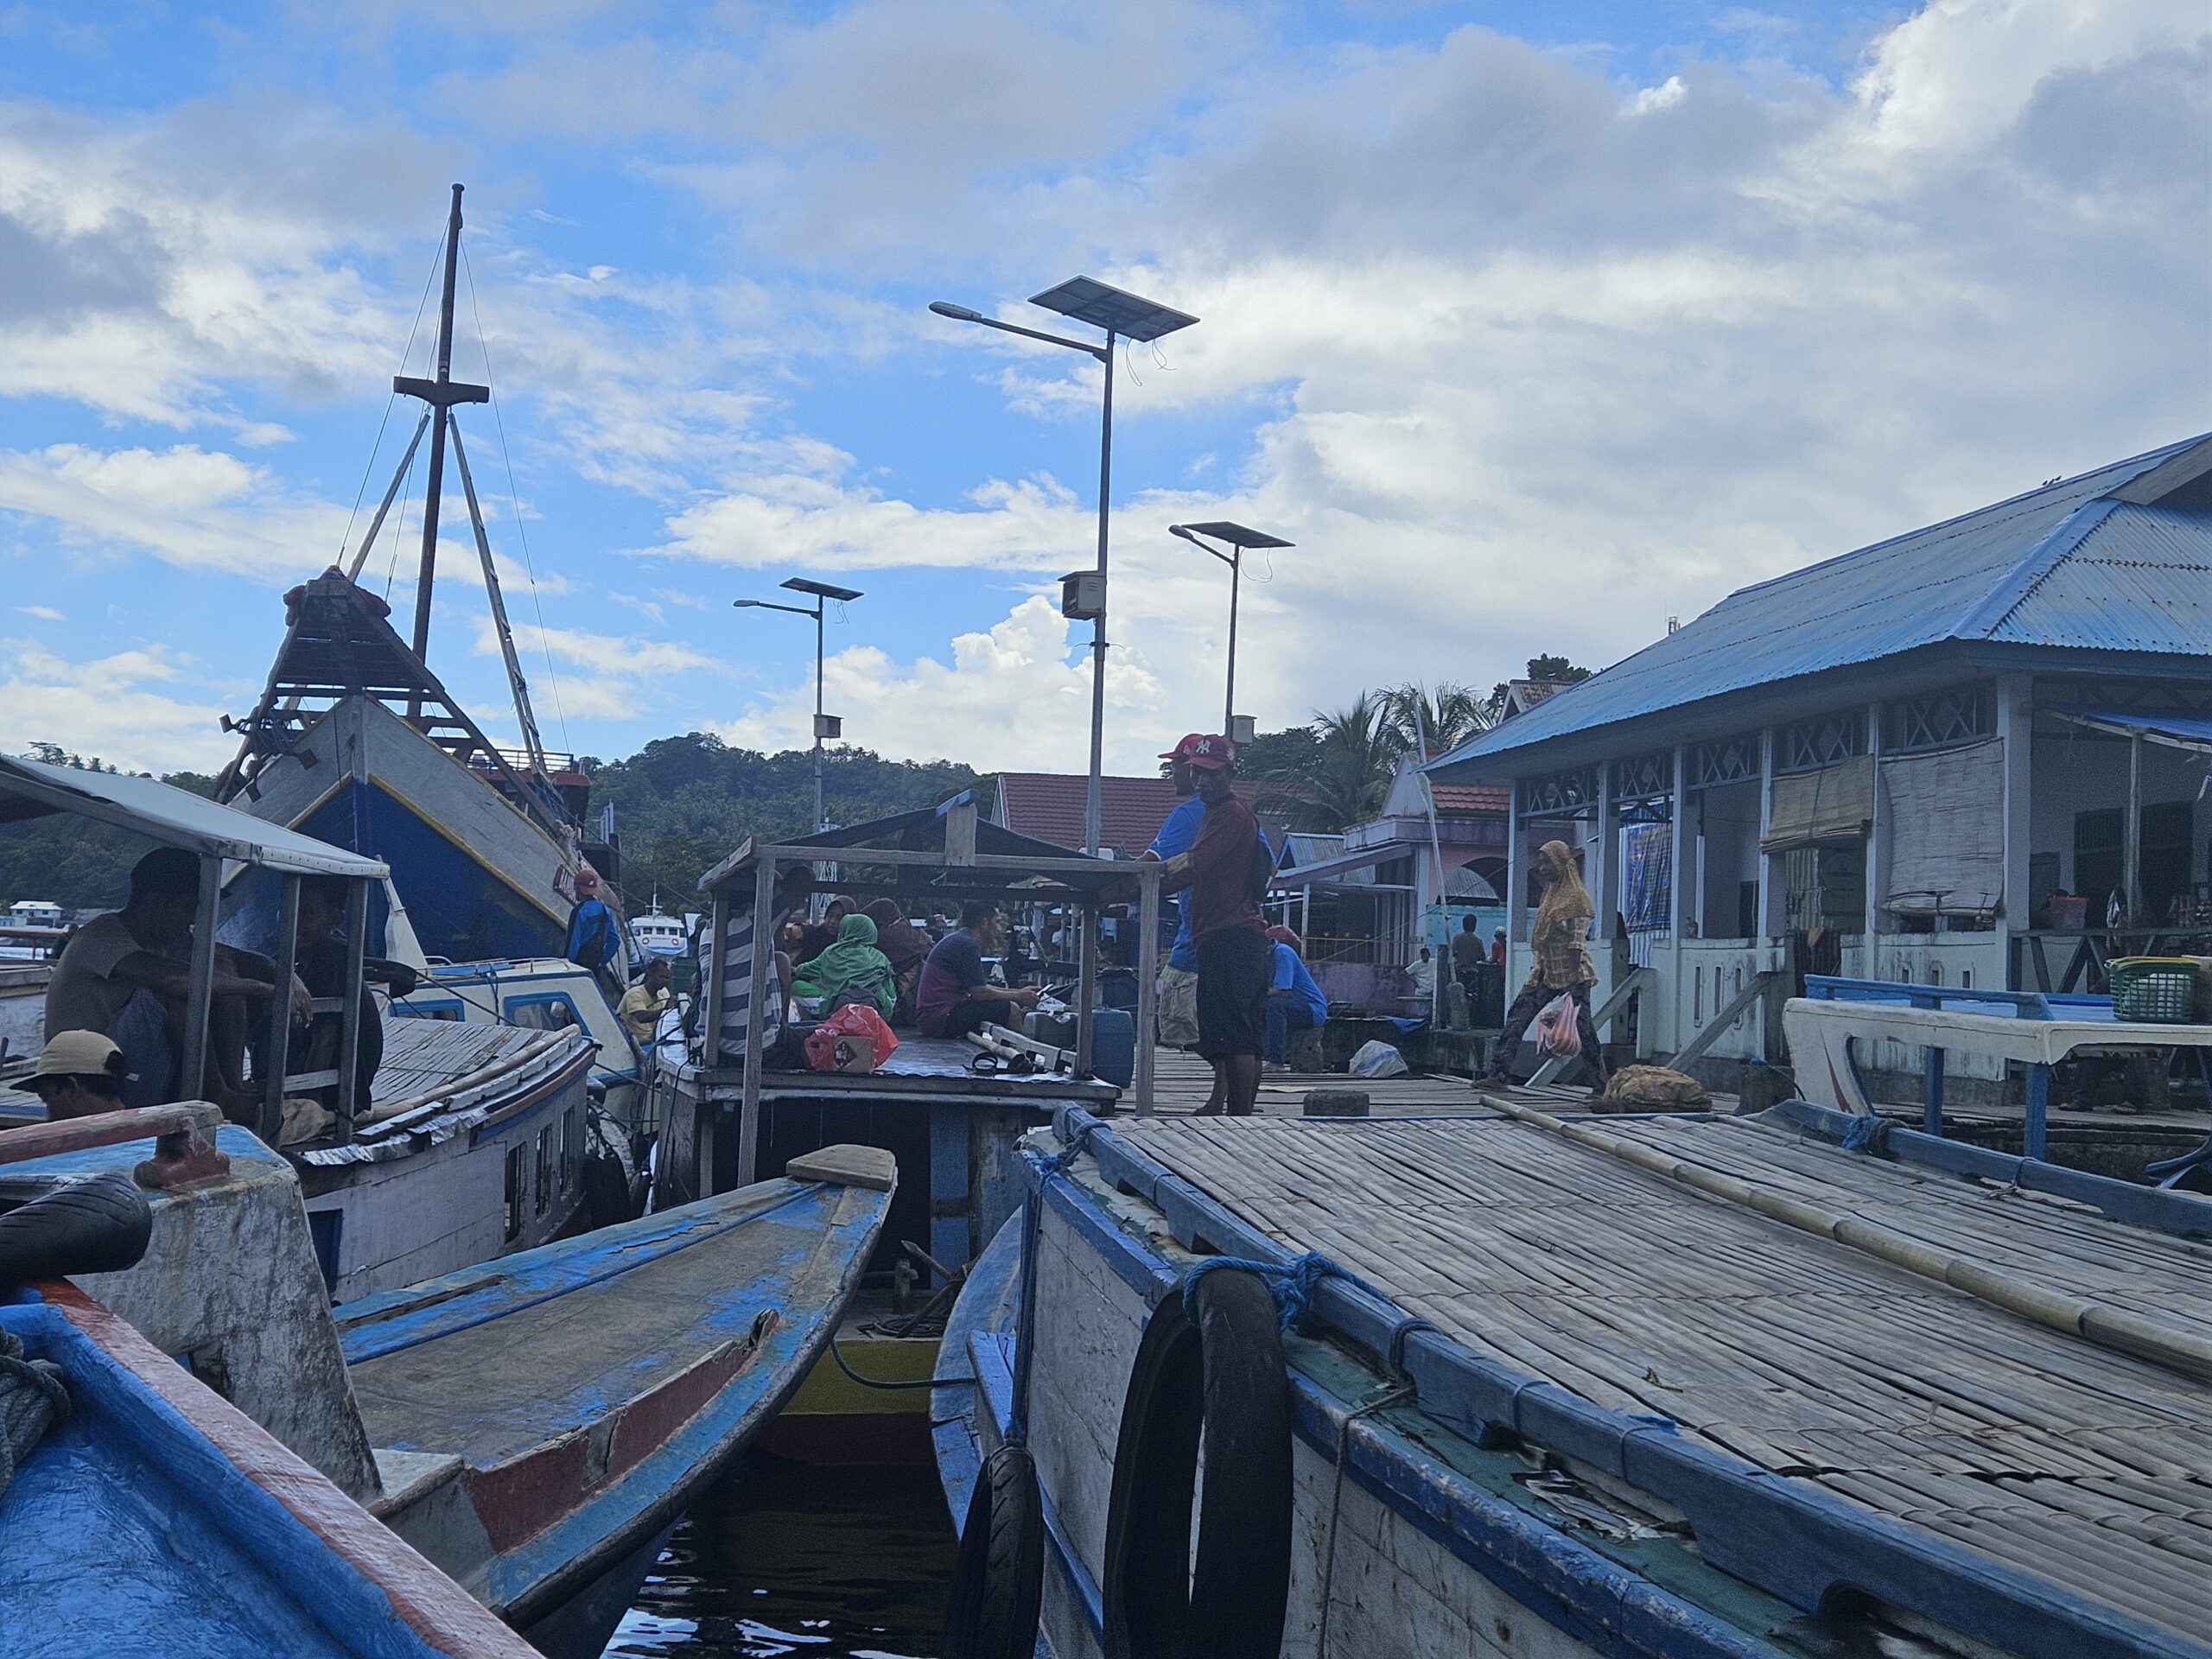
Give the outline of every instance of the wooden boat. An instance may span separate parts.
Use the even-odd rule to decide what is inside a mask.
[[[893,1160],[872,1148],[834,1148],[772,1181],[331,1309],[289,1164],[227,1124],[207,1148],[227,1165],[219,1174],[153,1195],[154,1236],[139,1266],[78,1281],[164,1353],[184,1357],[250,1415],[553,1659],[598,1655],[680,1511],[772,1418],[828,1344],[861,1275],[897,1183]],[[213,1109],[190,1105],[0,1135],[0,1160],[15,1184],[134,1166],[156,1147],[137,1135],[205,1135]],[[12,1159],[10,1142],[29,1134],[47,1146],[63,1129],[84,1144],[29,1160]]]
[[[65,1282],[48,1282],[26,1299],[0,1302],[0,1330],[21,1343],[25,1357],[56,1365],[70,1401],[70,1415],[29,1451],[0,1494],[0,1624],[10,1655],[29,1659],[99,1654],[108,1659],[189,1654],[203,1659],[265,1659],[265,1656],[531,1659],[531,1649],[412,1548],[384,1529],[305,1463],[107,1309]]]
[[[944,1487],[995,1608],[1018,1606],[1024,1526],[1042,1554],[1039,1655],[1185,1650],[1171,1642],[1114,1648],[1106,1630],[1176,1630],[1260,1586],[1281,1624],[1281,1652],[1326,1659],[1442,1653],[1643,1656],[2017,1655],[2047,1659],[2212,1656],[2211,1513],[2202,1499],[2212,1465],[2212,1202],[2064,1170],[2065,1202],[1949,1160],[1998,1155],[1920,1135],[1925,1163],[1848,1151],[1806,1130],[1836,1116],[1801,1104],[1812,1117],[1555,1119],[1531,1110],[1426,1120],[1096,1120],[1070,1109],[1026,1151],[1030,1200],[970,1275],[939,1360],[938,1446]],[[1194,1274],[1205,1358],[1177,1391],[1155,1336],[1178,1324]],[[1019,1444],[1035,1471],[1031,1500],[1007,1481],[1003,1446]],[[1249,1646],[1226,1633],[1204,1649],[1224,1659],[1277,1650],[1265,1629]],[[1206,1447],[1196,1548],[1185,1533],[1199,1433]],[[1177,1487],[1158,1415],[1190,1426]],[[1241,1397],[1241,1414],[1189,1424],[1201,1394],[1211,1413]],[[1219,1289],[1243,1281],[1258,1313]],[[1278,1336],[1277,1298],[1296,1315]]]
[[[341,1300],[428,1278],[554,1237],[574,1220],[582,1204],[588,1078],[595,1046],[581,1033],[388,1020],[385,1051],[366,1103],[356,1110],[353,1067],[301,1074],[289,1067],[290,1023],[278,1019],[264,1031],[259,1127],[265,1142],[282,1141],[286,1100],[321,1090],[335,1094],[336,1122],[284,1150],[296,1166],[331,1293]],[[85,772],[0,756],[0,820],[66,811],[194,852],[207,872],[230,868],[233,890],[251,887],[276,901],[266,932],[251,935],[289,974],[292,957],[277,924],[306,877],[332,878],[349,884],[357,950],[346,979],[358,993],[330,1002],[342,1026],[340,1052],[355,1052],[368,907],[387,874],[385,865],[145,778]],[[203,915],[194,929],[194,977],[181,1077],[199,1077],[207,1030],[222,889],[213,879],[203,883]],[[42,1117],[36,1101],[0,1089],[0,1122]],[[219,928],[229,938],[250,924],[236,913]]]

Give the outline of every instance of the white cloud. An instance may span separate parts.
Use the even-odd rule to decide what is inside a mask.
[[[63,622],[67,620],[65,613],[52,607],[42,605],[24,605],[16,607],[20,613],[43,620],[53,622]]]
[[[540,626],[537,623],[512,620],[515,647],[541,730],[547,731],[556,710],[563,720],[626,720],[655,710],[655,686],[671,676],[692,671],[726,671],[716,659],[676,641]],[[474,652],[480,657],[499,658],[501,652],[495,623],[487,613],[474,619]]]
[[[1088,650],[1071,640],[1069,626],[1048,600],[1027,598],[987,630],[961,633],[950,642],[950,662],[927,656],[903,664],[874,646],[854,647],[829,657],[824,664],[825,706],[845,719],[845,741],[899,759],[955,758],[979,769],[1086,770],[1091,692]],[[1116,650],[1108,678],[1108,728],[1124,736],[1114,753],[1135,753],[1160,721],[1166,690],[1141,654]],[[770,750],[810,746],[814,691],[810,679],[783,690],[714,729],[730,743]]]
[[[274,472],[195,445],[101,450],[65,442],[33,452],[0,450],[0,510],[48,521],[64,543],[102,553],[143,552],[183,569],[270,578],[308,575],[334,557],[346,522],[342,509],[293,493]]]
[[[235,745],[218,727],[223,708],[170,693],[186,688],[193,678],[190,661],[158,648],[129,651],[82,662],[68,662],[33,639],[0,641],[7,664],[0,671],[0,709],[6,712],[5,748],[17,752],[42,741],[87,757],[96,756],[124,769],[163,773],[182,769],[212,771],[228,762]]]

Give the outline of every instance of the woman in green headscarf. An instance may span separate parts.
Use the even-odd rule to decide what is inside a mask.
[[[872,1007],[887,1020],[896,998],[895,977],[890,962],[877,946],[878,930],[874,922],[865,914],[855,912],[843,916],[836,941],[812,960],[796,969],[792,995],[806,1000],[820,999],[824,1014],[840,1007],[856,1004]]]

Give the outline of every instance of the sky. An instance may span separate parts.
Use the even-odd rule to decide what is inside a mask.
[[[608,757],[687,730],[768,749],[810,741],[814,630],[798,618],[731,607],[798,574],[864,590],[828,624],[827,702],[853,741],[891,756],[1079,772],[1087,757],[1090,629],[1058,614],[1058,578],[1096,556],[1100,368],[1092,358],[931,315],[931,299],[1056,327],[1026,296],[1085,273],[1202,320],[1116,361],[1107,764],[1125,772],[1221,714],[1229,575],[1166,527],[1228,518],[1296,543],[1250,562],[1241,594],[1236,704],[1270,729],[1406,678],[1489,685],[1541,652],[1602,667],[1749,582],[2212,427],[2212,20],[2200,0],[1936,0],[1936,3],[1250,3],[724,4],[541,0],[0,4],[0,749],[46,741],[151,771],[219,766],[282,635],[283,590],[355,551],[420,412],[390,378],[431,372],[435,273],[451,183],[467,184],[454,374],[494,388],[461,423],[540,723],[553,747]],[[496,735],[516,727],[451,464],[429,647],[433,667]],[[360,576],[412,618],[424,455]]]

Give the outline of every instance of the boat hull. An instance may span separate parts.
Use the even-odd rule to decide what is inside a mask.
[[[58,1363],[73,1404],[70,1417],[28,1453],[0,1501],[0,1624],[10,1656],[60,1659],[93,1653],[118,1659],[190,1654],[211,1659],[263,1659],[263,1656],[471,1656],[473,1659],[526,1659],[523,1643],[418,1554],[361,1511],[321,1477],[119,1318],[67,1283],[53,1283],[0,1310],[0,1325],[23,1340],[29,1357]]]
[[[447,1459],[438,1476],[385,1502],[379,1512],[516,1626],[554,1635],[574,1651],[596,1651],[652,1560],[652,1550],[693,1496],[753,1440],[798,1387],[836,1330],[884,1219],[889,1190],[781,1179],[334,1310],[353,1389],[372,1440],[409,1458]]]
[[[339,701],[298,738],[291,753],[270,760],[234,804],[339,847],[383,859],[423,950],[431,957],[458,961],[561,955],[565,949],[573,873],[579,855],[546,833],[485,782],[379,702],[359,695]],[[273,907],[273,891],[252,902]]]

